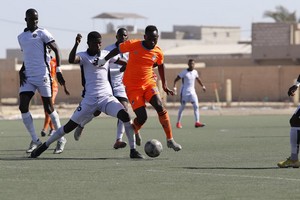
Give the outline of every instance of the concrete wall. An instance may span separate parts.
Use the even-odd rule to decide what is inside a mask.
[[[213,102],[217,101],[216,95],[217,93],[221,101],[225,101],[225,85],[226,79],[232,79],[232,100],[237,102],[246,101],[286,101],[290,99],[287,95],[287,90],[298,76],[300,70],[297,65],[283,66],[245,66],[225,67],[219,66],[213,67],[197,68],[203,81],[207,88],[207,92],[203,93],[198,83],[195,85],[201,102]],[[18,92],[19,84],[18,73],[15,69],[15,60],[7,60],[5,61],[0,61],[1,74],[0,79],[0,92],[1,98],[18,98]],[[57,103],[65,102],[66,103],[78,103],[81,98],[81,93],[82,89],[80,71],[78,66],[78,69],[68,70],[63,71],[67,86],[71,94],[70,96],[65,95],[62,87],[59,87],[60,91],[57,97]],[[172,88],[174,79],[183,68],[166,68],[166,77],[169,87]],[[168,97],[168,101],[179,101],[179,96],[174,97]],[[32,100],[36,103],[40,103],[40,97],[36,97]],[[182,66],[185,67],[187,63],[183,63]],[[179,83],[176,85],[179,87]]]

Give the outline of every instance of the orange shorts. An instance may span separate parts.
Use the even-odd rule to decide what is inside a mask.
[[[140,107],[145,107],[146,105],[146,101],[149,102],[153,96],[159,94],[158,88],[157,87],[155,83],[151,84],[149,84],[149,85],[138,88],[130,88],[126,87],[126,93],[129,101],[131,105],[133,110],[134,110]]]

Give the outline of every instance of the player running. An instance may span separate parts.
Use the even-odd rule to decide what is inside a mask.
[[[129,57],[124,74],[123,82],[125,86],[128,99],[136,115],[136,117],[133,122],[136,134],[147,120],[146,106],[145,101],[149,102],[157,112],[159,120],[164,130],[167,140],[167,146],[177,151],[181,150],[182,148],[173,138],[172,129],[169,116],[167,111],[163,106],[158,90],[155,79],[153,77],[153,66],[157,63],[160,77],[162,82],[163,90],[168,94],[174,95],[174,92],[167,87],[165,76],[164,56],[162,51],[158,45],[157,47],[158,36],[158,29],[152,25],[148,25],[145,30],[144,40],[129,40],[119,44],[118,48],[113,49],[109,54],[98,62],[101,65],[105,65],[108,60],[117,54],[129,52]]]
[[[289,168],[287,167],[299,168],[300,166],[299,157],[299,153],[300,133],[300,107],[299,105],[295,112],[290,119],[290,127],[291,125],[290,132],[290,140],[291,152],[290,157],[289,157],[285,160],[278,163],[277,166],[281,168]],[[294,96],[300,84],[300,76],[299,74],[297,81],[294,85],[289,88],[288,92],[288,96]]]
[[[178,128],[182,128],[181,121],[182,117],[182,113],[184,109],[187,102],[191,102],[193,106],[194,112],[195,124],[195,128],[202,127],[206,126],[202,122],[201,124],[200,119],[198,97],[196,93],[195,86],[195,79],[200,84],[204,92],[206,91],[206,88],[199,77],[199,76],[198,72],[194,69],[195,63],[196,62],[192,59],[191,58],[188,62],[188,68],[181,71],[179,75],[175,78],[173,88],[174,86],[174,90],[176,90],[176,82],[182,79],[182,83],[180,93],[180,101],[181,105],[179,109],[178,114],[176,126]]]

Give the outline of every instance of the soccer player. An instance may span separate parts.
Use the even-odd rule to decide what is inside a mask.
[[[105,50],[101,50],[101,36],[99,32],[94,31],[89,33],[87,39],[88,49],[83,52],[76,53],[78,45],[81,41],[82,35],[77,34],[74,47],[72,49],[69,55],[69,63],[80,64],[84,86],[84,95],[82,100],[68,122],[63,126],[57,130],[55,132],[48,140],[31,153],[31,158],[36,158],[48,148],[51,143],[73,130],[84,120],[91,117],[96,110],[117,118],[123,121],[125,128],[126,135],[127,135],[130,147],[130,158],[137,159],[141,159],[145,157],[136,150],[134,132],[130,117],[128,113],[120,102],[113,96],[111,87],[108,78],[108,63],[104,65],[100,66],[97,64],[99,59],[101,59],[109,53]]]
[[[51,101],[52,99],[52,104],[54,105],[56,97],[58,93],[58,84],[56,78],[56,69],[57,65],[56,58],[51,56],[50,65],[50,73],[52,80],[52,85],[51,83],[52,89],[52,96]],[[41,132],[41,136],[44,137],[46,136],[46,133],[48,129],[49,126],[50,128],[48,136],[51,136],[55,129],[55,128],[48,113],[45,110],[45,116],[43,128]],[[64,90],[67,95],[71,95],[70,94],[64,85],[65,90]],[[50,55],[51,52],[51,49],[48,49]],[[47,48],[49,48],[48,46]]]
[[[60,69],[60,53],[53,37],[46,29],[38,27],[38,13],[34,8],[26,10],[25,19],[27,26],[22,33],[18,35],[18,39],[23,55],[23,65],[19,73],[20,78],[19,101],[19,109],[22,115],[22,119],[25,126],[31,136],[31,142],[29,147],[26,152],[30,153],[41,144],[34,127],[32,116],[29,110],[29,104],[37,89],[42,98],[44,109],[49,115],[54,125],[55,129],[57,129],[61,126],[58,114],[54,108],[53,103],[51,99],[52,95],[51,84],[50,67],[49,69],[50,56],[47,50],[46,46],[49,46],[55,54],[57,65],[57,71],[56,76],[60,84],[64,86],[65,82]],[[57,143],[54,153],[62,153],[67,140],[63,136]]]
[[[199,77],[199,76],[198,72],[194,69],[195,63],[194,59],[189,59],[188,62],[188,68],[181,71],[174,81],[174,90],[178,90],[176,88],[176,82],[182,79],[182,83],[180,93],[180,101],[181,105],[179,109],[178,114],[176,126],[178,128],[182,128],[181,120],[182,118],[182,114],[187,102],[191,102],[193,106],[195,122],[195,126],[196,128],[205,126],[206,125],[200,122],[200,117],[198,99],[195,88],[195,79],[201,86],[203,91],[205,92],[206,88]]]
[[[118,64],[122,59],[123,64],[127,62],[128,58],[128,53],[124,53],[126,54],[119,54],[114,57],[114,59],[111,59],[109,63],[108,69],[109,81],[111,85],[113,91],[113,95],[117,98],[124,107],[127,112],[128,110],[128,101],[125,90],[125,87],[123,83],[123,77],[125,66],[123,65]],[[113,146],[116,149],[122,148],[126,147],[127,143],[124,141],[122,141],[123,134],[125,130],[124,125],[122,121],[118,119],[117,126],[116,137],[116,141]],[[109,51],[115,48],[121,43],[127,40],[128,38],[128,33],[126,29],[125,28],[121,28],[117,31],[116,37],[117,41],[114,43],[106,47],[107,48],[104,49]],[[86,119],[77,127],[74,133],[74,136],[75,140],[79,140],[80,137],[84,128],[85,124],[92,120],[93,119]],[[136,142],[139,146],[140,144],[140,138],[136,137]],[[98,115],[93,114],[95,115],[93,117]]]
[[[162,51],[159,46],[156,45],[159,37],[157,26],[150,25],[145,28],[144,40],[128,40],[119,44],[119,46],[111,51],[108,55],[98,61],[99,65],[104,65],[109,59],[118,54],[121,53],[129,52],[129,57],[124,74],[123,81],[129,101],[136,115],[136,117],[133,122],[136,134],[147,120],[146,106],[145,101],[149,102],[157,112],[159,120],[164,130],[167,140],[167,146],[177,151],[181,150],[182,148],[173,138],[172,129],[169,116],[167,111],[163,106],[153,74],[153,67],[157,64],[160,77],[162,82],[163,90],[168,94],[174,95],[174,92],[167,87],[164,68],[164,56]]]
[[[300,107],[299,105],[295,112],[290,119],[290,127],[291,125],[290,132],[290,137],[291,155],[287,159],[278,163],[278,167],[283,168],[293,167],[294,168],[299,168],[300,166],[299,157],[299,153],[300,133]],[[300,76],[299,74],[297,81],[294,85],[289,88],[288,92],[288,96],[294,96],[300,84]]]

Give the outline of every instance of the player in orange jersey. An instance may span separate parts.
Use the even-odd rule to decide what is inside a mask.
[[[158,45],[157,47],[158,36],[158,29],[152,25],[148,25],[145,30],[144,40],[129,40],[122,43],[116,48],[111,51],[106,57],[98,60],[98,65],[102,66],[112,57],[120,53],[129,52],[129,57],[123,79],[129,101],[136,115],[136,117],[133,122],[134,129],[137,134],[147,119],[146,105],[146,101],[150,103],[158,113],[159,120],[165,132],[167,140],[167,146],[177,151],[181,150],[182,146],[175,142],[173,138],[172,129],[169,116],[167,111],[164,107],[161,100],[155,80],[153,77],[153,65],[157,63],[160,78],[161,78],[163,89],[167,94],[174,95],[174,92],[167,87],[165,76],[164,56],[162,51]]]

